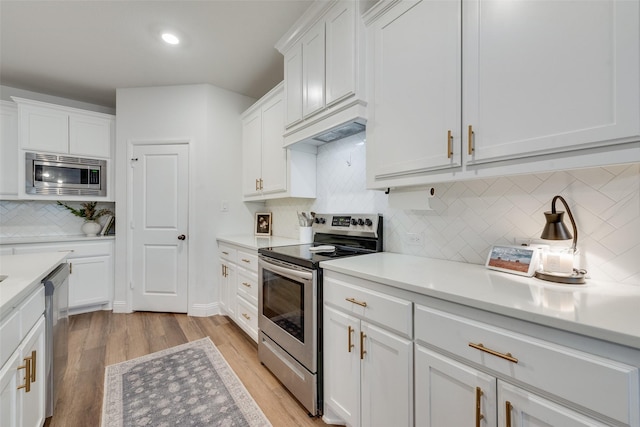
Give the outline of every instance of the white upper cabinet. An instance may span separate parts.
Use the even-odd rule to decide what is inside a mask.
[[[472,153],[467,161],[474,163],[516,158],[592,146],[613,145],[620,139],[640,136],[640,39],[638,2],[621,0],[581,1],[533,1],[507,2],[500,0],[483,0],[470,3],[466,9],[463,25],[464,45],[463,116],[465,129],[473,125]]]
[[[287,51],[284,55],[284,69],[285,87],[284,92],[286,109],[285,122],[288,125],[296,123],[302,119],[302,89],[303,85],[302,70],[302,44],[297,44]]]
[[[461,165],[460,138],[461,102],[460,98],[461,58],[460,25],[461,3],[453,1],[423,1],[417,2],[403,2],[376,21],[370,29],[368,81],[371,85],[367,137],[367,170],[370,180],[383,179]]]
[[[14,101],[18,104],[20,148],[27,151],[40,151],[93,157],[110,158],[111,154],[115,119],[110,115],[23,99],[14,97]]]
[[[305,118],[310,116],[324,108],[325,74],[325,39],[324,22],[320,21],[309,30],[302,39],[302,76],[303,88],[302,93],[303,117]]]
[[[243,114],[243,196],[246,201],[286,197],[299,197],[314,198],[316,193],[316,154],[299,151],[294,152],[283,147],[283,138],[285,109],[282,84],[280,84],[257,102]]]
[[[346,97],[356,94],[356,76],[357,68],[355,52],[357,51],[356,40],[356,13],[355,2],[343,2],[338,4],[328,12],[325,21],[325,49],[326,53],[325,74],[325,103],[328,107]]]
[[[17,106],[11,102],[1,101],[0,108],[0,198],[5,199],[10,199],[17,198],[18,194],[18,120]]]
[[[322,131],[349,121],[366,118],[364,67],[364,25],[361,19],[361,2],[332,0],[324,2],[314,2],[291,30],[281,38],[275,47],[284,55],[285,83],[285,124],[284,143],[288,146],[309,138]]]
[[[538,172],[640,161],[640,3],[626,0],[531,1],[474,0],[464,1],[390,1],[382,0],[363,16],[367,27],[367,91],[369,99],[367,133],[367,187],[374,188],[430,184],[436,182]]]

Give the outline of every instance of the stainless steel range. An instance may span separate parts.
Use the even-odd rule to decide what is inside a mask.
[[[320,415],[322,411],[322,296],[323,292],[322,270],[319,265],[321,261],[383,251],[382,216],[375,214],[318,214],[313,225],[314,236],[313,243],[309,244],[263,248],[259,249],[259,312],[258,325],[260,330],[258,348],[259,359],[291,392],[312,415]]]

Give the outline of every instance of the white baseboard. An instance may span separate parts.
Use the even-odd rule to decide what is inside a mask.
[[[128,307],[127,301],[114,301],[113,304],[113,313],[130,313],[132,312]]]
[[[220,314],[220,306],[216,301],[215,303],[203,304],[193,304],[190,308],[187,314],[194,317],[207,317]]]

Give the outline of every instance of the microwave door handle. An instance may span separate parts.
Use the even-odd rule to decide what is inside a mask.
[[[302,279],[302,280],[311,281],[313,278],[313,274],[310,272],[300,271],[282,267],[269,262],[264,260],[260,260],[264,268],[280,274],[289,278],[297,280]]]

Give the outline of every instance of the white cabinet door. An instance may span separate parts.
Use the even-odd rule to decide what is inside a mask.
[[[323,344],[324,366],[325,373],[324,378],[324,396],[325,406],[329,408],[332,413],[338,416],[350,426],[360,426],[360,368],[359,337],[359,319],[324,305],[324,340]]]
[[[234,320],[236,319],[236,295],[237,291],[236,278],[236,265],[225,260],[221,260],[221,282],[220,280],[221,288],[220,303],[223,310],[230,317]]]
[[[465,155],[470,163],[478,163],[501,159],[519,158],[538,154],[572,150],[583,147],[612,144],[616,139],[640,136],[640,48],[639,1],[531,1],[507,2],[500,0],[482,0],[478,2],[466,2],[463,24],[464,43],[463,120],[465,133],[473,126],[474,153]]]
[[[357,1],[343,1],[332,8],[328,13],[325,19],[326,39],[326,105],[329,106],[355,93],[356,89],[356,14]]]
[[[0,425],[5,426],[19,426],[21,421],[19,410],[19,404],[18,399],[23,390],[18,390],[18,386],[24,384],[23,375],[24,377],[24,369],[18,369],[22,361],[21,354],[18,348],[11,356],[3,366],[0,371]]]
[[[262,107],[262,159],[261,164],[262,176],[262,193],[269,193],[287,191],[287,150],[283,148],[283,139],[284,125],[283,121],[284,107],[284,99],[280,94]]]
[[[302,76],[302,44],[296,44],[284,54],[284,71],[285,117],[285,125],[290,126],[302,120],[302,101],[303,97],[302,92],[303,83]]]
[[[302,109],[303,117],[306,118],[322,110],[325,104],[325,36],[324,21],[319,21],[306,33],[302,40],[302,98],[303,102]]]
[[[18,163],[19,159],[18,154],[18,149],[19,145],[18,138],[18,116],[17,107],[12,103],[2,101],[0,105],[0,198],[17,197],[18,193]]]
[[[461,164],[460,140],[461,94],[460,80],[461,76],[461,3],[454,1],[423,1],[400,3],[373,24],[369,30],[368,47],[372,63],[368,70],[369,92],[369,117],[367,133],[367,164],[369,187],[377,182],[432,170],[455,167]]]
[[[68,153],[69,147],[68,134],[69,136],[69,126],[68,113],[57,109],[30,105],[19,105],[20,129],[21,135],[20,140],[22,149],[34,151],[43,151],[59,153]]]
[[[259,183],[261,177],[262,149],[262,119],[261,110],[257,109],[253,114],[244,118],[243,123],[243,196],[252,196],[260,194]]]
[[[107,158],[111,157],[111,150],[112,120],[85,115],[71,114],[69,117],[69,153],[77,155],[95,157],[102,157]]]
[[[405,427],[413,426],[413,361],[412,342],[362,320],[360,344],[364,346],[361,367],[361,425],[373,427],[378,426],[383,427],[390,426]]]
[[[495,378],[416,344],[415,349],[415,421],[416,425],[427,427],[454,426],[474,426],[479,418],[482,422],[481,426],[495,426],[497,421],[496,406],[496,382]]]
[[[46,373],[45,368],[45,323],[44,316],[41,316],[39,320],[28,335],[23,341],[22,348],[22,355],[23,361],[27,358],[31,358],[30,387],[29,393],[23,389],[19,390],[21,397],[19,405],[21,413],[23,427],[42,427],[45,420]]]
[[[113,281],[112,257],[108,255],[102,256],[69,259],[71,273],[69,277],[69,307],[72,308],[90,305],[109,303],[110,297],[110,291]]]
[[[525,427],[544,427],[551,426],[574,427],[604,427],[608,425],[578,413],[570,409],[550,401],[512,385],[498,381],[498,425],[502,426]],[[585,389],[585,393],[590,392]]]

